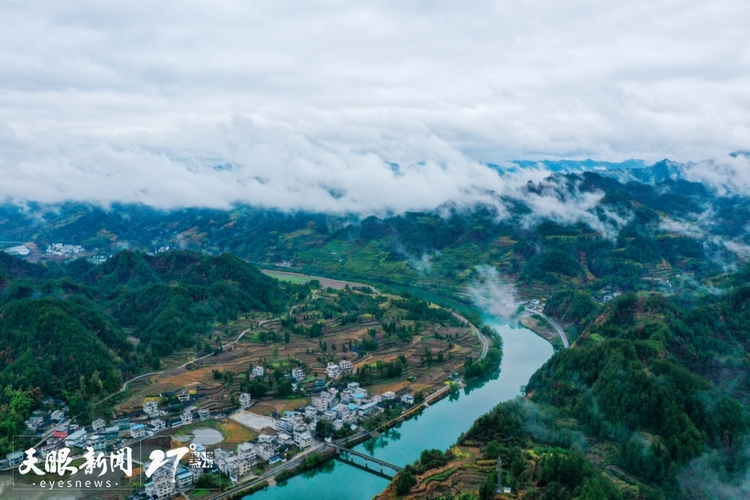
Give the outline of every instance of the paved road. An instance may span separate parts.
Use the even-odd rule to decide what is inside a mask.
[[[562,327],[556,322],[552,319],[547,316],[542,312],[535,309],[527,309],[531,312],[540,316],[549,322],[555,330],[560,337],[562,341],[564,348],[568,348],[570,347],[568,339]]]
[[[483,359],[486,357],[489,347],[489,342],[484,334],[483,334],[472,324],[465,318],[457,313],[453,311],[451,311],[454,317],[469,324],[471,330],[475,333],[482,344],[482,352],[479,359]]]

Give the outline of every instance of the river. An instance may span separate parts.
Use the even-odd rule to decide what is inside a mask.
[[[423,449],[434,448],[444,450],[454,444],[462,432],[466,431],[476,419],[500,402],[511,399],[520,393],[520,387],[526,384],[531,376],[553,353],[552,345],[529,330],[522,327],[513,328],[497,320],[485,317],[484,321],[497,330],[503,338],[504,344],[500,377],[474,389],[470,386],[460,392],[458,398],[444,399],[427,409],[423,413],[384,433],[378,438],[358,445],[355,450],[401,466],[416,460]],[[319,468],[246,497],[247,500],[308,500],[315,499],[338,500],[370,500],[387,486],[388,480],[332,459]]]

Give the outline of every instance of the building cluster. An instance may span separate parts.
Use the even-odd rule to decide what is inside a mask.
[[[24,424],[44,442],[36,452],[44,459],[50,453],[62,447],[84,449],[93,448],[97,453],[122,446],[125,440],[138,440],[152,435],[169,427],[175,427],[209,419],[213,416],[208,408],[199,408],[192,403],[192,396],[187,390],[175,394],[177,401],[163,410],[159,408],[159,401],[155,398],[148,398],[143,402],[142,411],[114,420],[110,426],[101,418],[93,421],[89,428],[71,423],[67,417],[69,409],[65,402],[48,397],[42,401],[43,410],[36,410]],[[24,458],[16,452],[0,460],[0,470],[18,465],[17,460]],[[247,406],[250,401],[250,394],[243,394],[240,399],[241,403],[247,398]],[[178,416],[170,421],[169,414]]]
[[[183,492],[193,488],[197,480],[203,472],[202,468],[185,467],[179,463],[175,469],[175,457],[170,457],[155,471],[144,486],[145,488],[137,496],[144,499],[155,499],[162,500],[171,498],[175,496],[180,492]],[[152,463],[148,460],[144,465],[144,470],[147,470]]]
[[[349,374],[353,372],[353,365],[351,361],[347,360],[341,360],[338,364],[331,362],[327,363],[326,370],[329,378],[335,379],[341,374]]]
[[[54,243],[46,248],[46,253],[52,255],[65,256],[69,256],[79,254],[85,252],[85,248],[79,245],[73,245],[58,243]]]
[[[369,395],[367,389],[362,388],[358,382],[349,382],[346,387],[340,390],[336,388],[330,388],[312,396],[312,404],[304,408],[304,416],[315,425],[318,419],[329,420],[333,423],[334,429],[338,430],[345,426],[349,426],[354,430],[361,421],[366,418],[384,411],[388,402],[411,406],[414,402],[413,396],[406,394],[399,398],[394,392],[388,392],[378,395]]]

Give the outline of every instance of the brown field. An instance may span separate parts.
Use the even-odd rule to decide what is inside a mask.
[[[268,318],[268,314],[248,313],[228,324],[218,326],[210,336],[211,342],[217,334],[225,342],[234,341],[241,331],[249,329],[242,339],[215,356],[211,355],[182,366],[196,355],[187,350],[165,360],[166,369],[163,373],[134,382],[129,388],[129,397],[115,408],[121,414],[139,409],[147,397],[184,389],[195,390],[200,396],[195,405],[214,410],[228,408],[231,397],[239,397],[239,380],[253,366],[261,363],[278,365],[283,372],[288,371],[288,360],[293,358],[303,363],[309,377],[324,376],[326,362],[348,359],[358,368],[381,361],[390,362],[402,354],[408,361],[407,372],[397,379],[375,380],[371,392],[376,394],[388,391],[423,390],[443,381],[454,372],[462,369],[466,356],[477,357],[482,349],[476,337],[466,328],[425,324],[409,345],[402,343],[395,337],[387,338],[378,321],[365,319],[363,323],[340,326],[335,320],[327,320],[322,339],[329,347],[325,353],[319,347],[318,340],[292,334],[288,344],[283,341],[283,329],[277,320],[258,326],[259,322]],[[272,411],[280,412],[309,404],[309,398],[289,399],[274,399],[272,394],[255,402],[252,412],[269,415]],[[355,353],[342,351],[345,344],[356,344],[366,337],[370,328],[376,329],[379,349],[358,360]],[[305,322],[303,317],[318,314],[306,304],[300,304],[294,311],[298,325],[310,326],[312,321]],[[278,331],[282,340],[272,343],[262,343],[257,339],[260,332]],[[222,380],[214,380],[212,372],[216,369],[235,373],[234,383],[227,384]],[[422,366],[420,357],[428,350],[433,358],[433,364]],[[448,340],[435,338],[435,331],[442,336],[450,335],[451,348]],[[400,310],[389,311],[389,314],[401,315]],[[444,361],[437,363],[437,356],[444,355]],[[317,292],[319,297],[325,297],[327,292]],[[409,321],[401,321],[402,325],[414,325]]]

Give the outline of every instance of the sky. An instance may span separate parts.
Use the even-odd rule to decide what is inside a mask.
[[[181,0],[154,2],[1,2],[0,7],[0,200],[56,202],[68,200],[141,202],[161,207],[200,205],[220,207],[239,202],[275,207],[368,212],[433,208],[449,200],[470,204],[518,188],[525,180],[543,177],[541,170],[524,173],[524,179],[503,178],[485,166],[515,159],[595,158],[614,162],[636,157],[650,162],[666,158],[691,163],[691,176],[732,188],[732,176],[741,175],[743,189],[750,191],[750,168],[745,160],[729,160],[726,153],[750,148],[750,3],[741,0],[604,2],[589,0],[363,2],[198,2]]]

